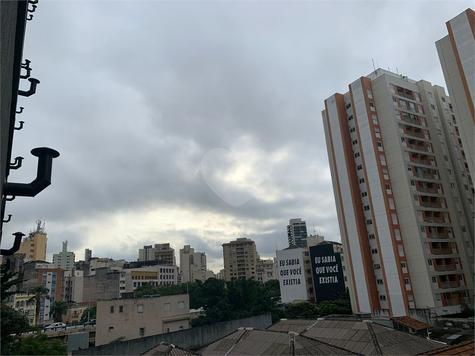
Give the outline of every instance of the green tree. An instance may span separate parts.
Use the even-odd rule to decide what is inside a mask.
[[[64,301],[55,301],[52,306],[50,312],[50,317],[52,314],[54,322],[61,322],[62,320],[62,316],[67,313],[68,308],[68,304]]]
[[[52,339],[48,340],[47,335],[43,334],[39,334],[32,336],[28,336],[20,340],[18,347],[14,354],[17,355],[67,355],[67,346],[62,346],[60,339]]]
[[[16,350],[22,333],[27,332],[30,327],[27,319],[25,315],[14,309],[10,307],[5,305],[3,301],[1,303],[1,354],[6,355],[13,354]]]
[[[10,296],[16,293],[19,293],[16,291],[9,291],[10,288],[21,283],[22,279],[21,278],[17,278],[13,279],[12,278],[18,275],[18,273],[14,273],[8,272],[7,268],[7,264],[3,264],[1,265],[0,266],[0,272],[2,276],[1,279],[2,280],[1,287],[1,292],[0,296],[2,301],[6,299]]]
[[[347,314],[351,315],[352,313],[350,297],[348,292],[339,295],[339,299],[325,301],[321,302],[318,306],[320,314],[320,316],[324,316],[334,314]]]
[[[87,322],[89,318],[89,320],[96,319],[97,309],[97,308],[97,307],[95,306],[85,309],[81,317],[80,322],[81,324]]]
[[[29,291],[29,294],[33,294],[33,296],[27,302],[34,301],[36,305],[36,324],[38,325],[39,321],[39,317],[40,311],[41,301],[43,298],[50,299],[48,295],[49,291],[49,289],[43,286],[37,286]]]
[[[294,318],[298,319],[305,318],[315,319],[319,317],[320,315],[319,310],[315,304],[310,302],[303,302],[290,306],[291,307],[287,310],[286,310],[285,314],[287,318]]]

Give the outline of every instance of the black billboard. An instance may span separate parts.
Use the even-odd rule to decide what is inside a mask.
[[[345,286],[340,253],[335,253],[332,244],[322,244],[309,247],[312,267],[316,298],[317,303],[327,300],[332,300],[337,299],[340,294],[345,292]]]

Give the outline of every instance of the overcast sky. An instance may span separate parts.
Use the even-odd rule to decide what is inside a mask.
[[[149,244],[169,242],[175,249],[179,264],[179,251],[186,243],[208,255],[208,266],[217,273],[222,266],[222,244],[243,236],[254,239],[261,257],[275,257],[275,250],[287,247],[286,225],[291,217],[306,220],[309,233],[315,231],[329,240],[340,240],[321,114],[325,99],[337,92],[346,93],[349,83],[373,71],[373,60],[379,67],[404,74],[415,80],[423,79],[446,87],[434,42],[447,35],[446,22],[472,5],[472,1],[147,1],[41,1],[27,26],[23,57],[31,60],[32,76],[41,81],[34,97],[19,97],[18,105],[26,108],[16,119],[25,121],[25,129],[15,132],[12,157],[25,156],[22,169],[10,173],[10,182],[31,182],[36,175],[36,158],[29,153],[32,148],[46,146],[58,150],[62,155],[54,160],[52,185],[34,198],[18,197],[7,205],[6,214],[13,214],[11,222],[5,224],[1,248],[10,248],[14,231],[32,231],[38,218],[45,221],[48,240],[47,260],[60,251],[62,241],[67,240],[77,260],[84,259],[84,248],[92,248],[94,256],[137,261],[139,248]],[[29,86],[25,79],[19,86],[24,90]]]

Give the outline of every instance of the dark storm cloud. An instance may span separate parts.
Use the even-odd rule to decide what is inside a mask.
[[[174,236],[217,261],[222,257],[220,244],[240,236],[223,229],[218,219],[205,228],[193,229],[184,220],[174,229],[152,226],[148,232],[133,227],[134,219],[153,210],[181,209],[198,215],[209,212],[232,222],[241,235],[255,239],[261,256],[271,256],[276,247],[283,248],[286,242],[285,227],[290,218],[300,217],[307,221],[308,229],[312,233],[312,224],[332,241],[339,238],[321,116],[324,100],[335,92],[346,92],[349,83],[372,70],[372,57],[383,68],[390,67],[414,78],[431,80],[443,85],[434,42],[446,34],[445,22],[469,6],[463,2],[437,2],[438,9],[430,9],[426,3],[374,2],[136,2],[86,1],[64,2],[43,1],[38,7],[33,21],[28,23],[24,56],[32,61],[33,75],[41,80],[37,94],[27,99],[21,97],[19,105],[26,106],[20,119],[27,121],[25,129],[15,134],[14,154],[27,158],[21,170],[12,172],[10,181],[32,181],[37,164],[28,151],[37,146],[51,146],[62,154],[54,163],[52,185],[33,199],[19,198],[7,205],[7,213],[14,214],[12,223],[6,225],[4,236],[18,230],[28,232],[38,218],[46,219],[50,237],[48,253],[60,251],[61,240],[68,240],[70,247],[81,251],[96,244],[104,254],[113,240],[114,248],[128,258],[137,258],[136,251],[145,244],[167,242]],[[237,208],[227,204],[206,185],[200,170],[203,157],[214,148],[245,149],[255,147],[266,151],[273,159],[273,173],[261,188],[261,194]],[[98,225],[113,222],[116,214],[130,217],[122,235],[94,236]]]

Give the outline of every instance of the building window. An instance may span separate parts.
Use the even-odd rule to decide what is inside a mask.
[[[433,261],[432,260],[428,260],[428,265],[431,266],[433,265]]]
[[[139,328],[139,334],[142,338],[145,334],[145,328]]]
[[[375,239],[375,235],[373,234],[369,234],[369,239]]]
[[[365,182],[365,179],[364,178],[360,178],[359,181],[360,185],[361,184]]]
[[[165,303],[164,306],[164,310],[167,311],[171,309],[170,304],[171,303]]]
[[[137,305],[137,312],[139,313],[143,313],[144,310],[143,305],[139,304],[141,305]]]
[[[383,285],[384,283],[382,279],[377,279],[377,284],[379,285]]]
[[[380,269],[381,268],[380,264],[374,264],[374,269]]]
[[[358,152],[357,151],[354,155],[355,159],[356,158],[360,157],[360,153]]]
[[[435,283],[437,283],[437,278],[433,276],[432,278],[432,282]]]
[[[361,170],[362,169],[362,165],[358,165],[357,168],[357,170]]]
[[[369,220],[366,220],[367,225],[372,225],[373,224],[372,219],[367,219]]]
[[[409,278],[404,278],[404,283],[407,285],[411,284],[410,283]]]
[[[346,109],[349,109],[351,107],[351,103],[347,103],[349,104],[346,104]]]
[[[379,298],[381,301],[386,301],[386,296],[384,295],[380,295]]]
[[[358,141],[357,140],[353,140],[352,143],[354,145],[358,143]]]
[[[348,121],[354,120],[353,119],[353,115],[349,115],[351,116],[348,116]]]
[[[370,206],[369,205],[365,205],[364,207],[364,211],[366,211],[370,210]]]
[[[114,306],[110,306],[110,313],[114,313]]]
[[[121,304],[119,307],[119,313],[122,313],[123,311],[123,307]]]
[[[355,126],[354,128],[353,126],[350,130],[350,133],[357,131],[356,130]]]
[[[377,254],[378,252],[378,250],[376,249],[371,249],[371,253],[373,254]]]
[[[366,197],[367,196],[367,192],[362,192],[361,195],[362,197]]]
[[[186,304],[182,301],[181,300],[178,304],[178,309],[184,309],[184,304]]]

